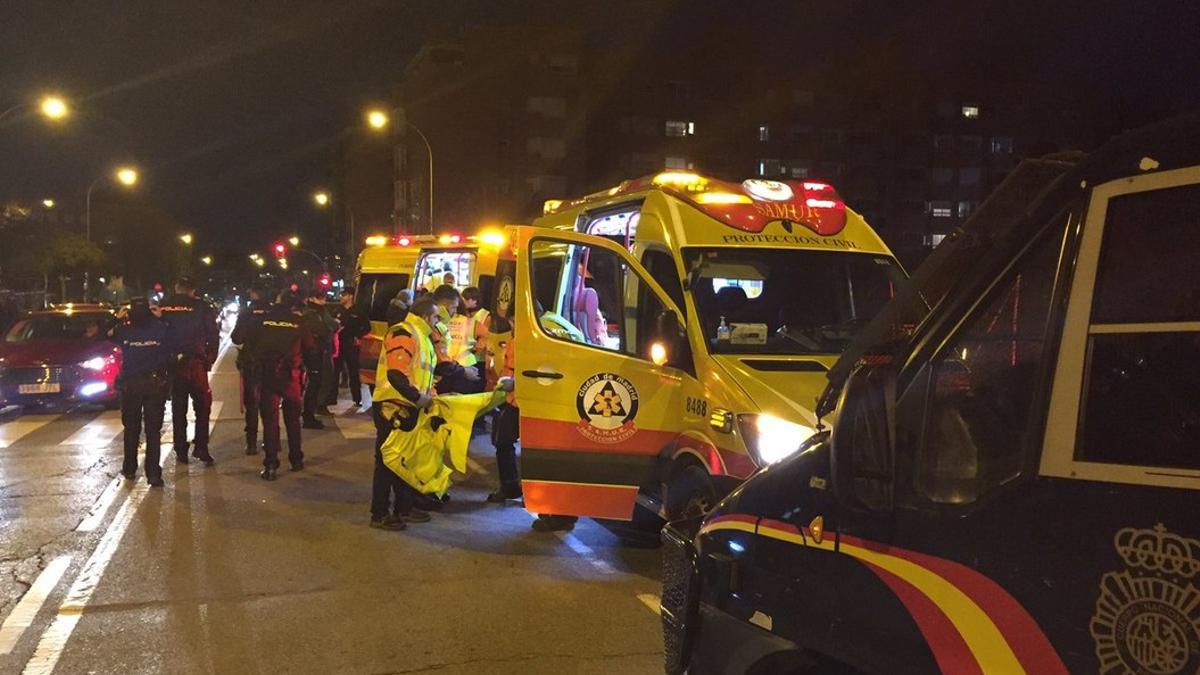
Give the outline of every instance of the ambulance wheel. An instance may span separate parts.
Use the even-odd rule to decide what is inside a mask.
[[[716,492],[708,473],[702,466],[688,465],[677,471],[664,487],[664,510],[668,521],[699,517],[707,513],[717,502]]]

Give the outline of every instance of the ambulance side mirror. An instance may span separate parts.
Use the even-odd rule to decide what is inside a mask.
[[[670,309],[663,309],[655,318],[649,356],[656,365],[665,365],[678,366],[680,360],[686,352],[687,343],[685,331],[676,312]]]
[[[852,509],[876,511],[892,511],[895,501],[895,420],[896,374],[892,364],[875,365],[859,365],[844,384],[837,408],[837,417],[831,432],[831,477],[835,493],[843,504]]]

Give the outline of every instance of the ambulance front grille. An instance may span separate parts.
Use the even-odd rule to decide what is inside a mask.
[[[661,605],[661,618],[663,627],[665,670],[668,675],[682,674],[686,669],[689,649],[688,634],[696,617],[698,581],[691,542],[668,526],[663,529],[661,537],[663,542],[662,552],[663,558]]]

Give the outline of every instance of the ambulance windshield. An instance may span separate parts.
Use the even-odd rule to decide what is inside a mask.
[[[683,254],[689,273],[689,285],[711,353],[785,355],[838,354],[856,334],[892,296],[904,274],[892,258],[885,255],[792,249],[736,248],[684,248]]]

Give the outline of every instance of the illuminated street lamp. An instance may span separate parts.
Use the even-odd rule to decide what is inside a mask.
[[[298,236],[294,235],[288,238],[289,244],[293,247],[300,247],[300,240]]]
[[[137,170],[131,167],[119,167],[115,174],[117,181],[121,184],[127,187],[132,187],[139,181],[139,175]]]
[[[47,198],[42,200],[42,204],[44,208],[49,209],[53,209],[56,204],[55,200],[51,198]]]
[[[192,234],[188,233],[184,233],[179,236],[180,241],[184,244],[189,246],[193,243],[194,239]]]
[[[212,256],[206,255],[200,258],[200,262],[206,266],[211,266],[213,262]]]
[[[390,121],[388,114],[384,110],[378,109],[371,109],[366,112],[366,120],[369,127],[376,131],[382,131],[387,127]]]
[[[325,207],[331,202],[331,198],[328,192],[323,191],[319,191],[313,194],[313,200],[318,206]]]
[[[55,95],[47,95],[38,101],[36,108],[39,114],[48,120],[54,122],[59,122],[70,116],[70,108],[67,102],[63,97]],[[20,103],[0,112],[0,120],[17,111],[28,108],[33,107],[31,103]]]
[[[253,262],[260,268],[264,267],[265,263],[264,259],[260,257],[255,257],[257,258],[253,258]]]

